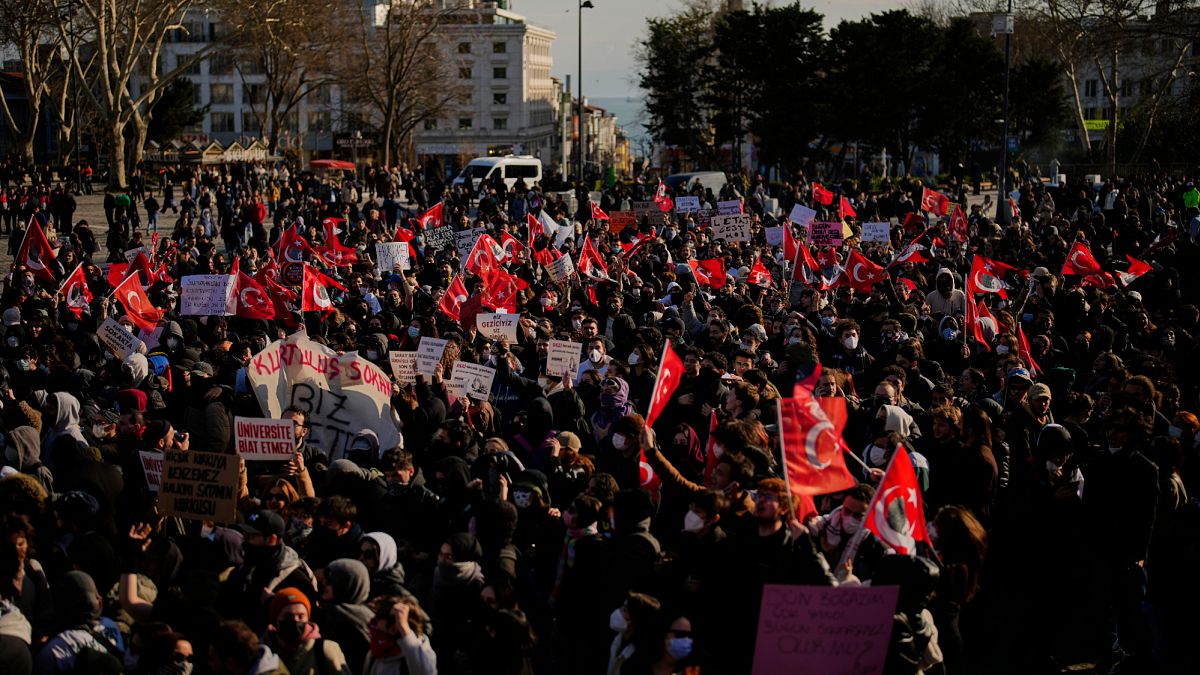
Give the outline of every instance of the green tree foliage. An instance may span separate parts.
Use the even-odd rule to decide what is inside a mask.
[[[708,68],[713,49],[711,31],[711,12],[703,6],[693,6],[674,16],[648,21],[647,34],[638,44],[638,59],[641,65],[639,84],[647,93],[645,107],[649,121],[646,126],[651,135],[662,143],[679,148],[695,161],[708,162],[715,157],[714,135],[710,123],[710,110],[705,100],[709,78]]]
[[[1067,105],[1067,95],[1064,89],[1061,67],[1055,62],[1039,58],[1033,58],[1013,68],[1010,83],[1010,115],[1012,132],[1022,139],[1021,147],[1026,149],[1041,147],[1052,149],[1062,145],[1061,129],[1070,122],[1070,112]]]
[[[151,110],[147,139],[162,144],[176,138],[186,129],[203,121],[207,106],[198,110],[193,104],[194,83],[184,77],[173,81],[167,85]]]

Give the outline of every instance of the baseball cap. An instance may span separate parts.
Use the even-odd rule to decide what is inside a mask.
[[[4,310],[2,316],[3,325],[10,326],[19,325],[21,322],[21,312],[19,308],[15,307],[11,307]]]
[[[1027,383],[1032,383],[1032,379],[1028,371],[1024,368],[1017,367],[1009,370],[1006,377],[1009,382],[1016,380],[1023,380]]]
[[[1030,388],[1029,397],[1030,400],[1036,400],[1040,398],[1052,398],[1051,390],[1045,383],[1036,383]]]
[[[273,534],[280,538],[284,535],[285,525],[282,517],[270,510],[263,509],[250,514],[245,521],[236,527],[244,535],[258,535],[269,536]]]
[[[567,431],[558,432],[557,439],[560,444],[577,452],[581,450],[582,446],[580,438],[575,433]]]

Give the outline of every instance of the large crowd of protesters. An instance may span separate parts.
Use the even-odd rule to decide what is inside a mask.
[[[753,220],[751,242],[716,241],[698,213],[653,214],[618,232],[599,216],[653,200],[658,181],[628,182],[595,193],[543,191],[538,184],[455,186],[407,166],[329,175],[286,164],[231,164],[136,171],[127,190],[102,185],[106,222],[77,221],[73,184],[5,168],[0,220],[15,255],[32,222],[58,247],[50,284],[17,260],[3,287],[0,387],[0,674],[125,673],[484,675],[750,673],[763,584],[900,586],[884,673],[1055,673],[1068,664],[1094,663],[1094,672],[1196,673],[1200,659],[1187,642],[1200,593],[1200,310],[1195,303],[1200,191],[1184,176],[1149,174],[1051,186],[1028,171],[1014,173],[1013,223],[1001,225],[952,179],[948,193],[966,216],[965,237],[920,207],[925,184],[915,178],[836,181],[798,173],[780,184],[737,173],[715,192],[698,183],[691,192],[706,209],[737,199]],[[390,412],[403,442],[388,448],[362,433],[345,452],[312,443],[304,409],[282,411],[295,422],[295,455],[284,463],[242,462],[236,522],[195,521],[161,513],[138,453],[234,451],[233,417],[269,417],[246,382],[252,356],[302,327],[310,339],[389,368],[389,352],[415,350],[426,337],[450,341],[433,377],[393,386]],[[308,260],[347,289],[333,294],[334,309],[266,320],[179,314],[180,278],[195,274],[254,273],[275,260],[274,247],[292,224],[314,248],[327,245],[326,217],[344,218],[338,244],[356,251],[358,263],[340,268]],[[852,489],[815,497],[816,512],[800,513],[783,468],[776,406],[820,366],[815,396],[844,398]],[[473,299],[486,292],[453,245],[434,250],[416,216],[441,203],[443,222],[531,244],[502,264],[525,284],[510,310],[521,315],[517,340],[491,340],[438,308],[456,276]],[[836,278],[852,247],[889,271],[869,290],[805,279],[766,234],[800,204],[836,221],[843,198],[853,209],[842,248],[811,247],[824,281]],[[110,292],[109,267],[145,245],[165,272],[145,290],[164,315],[158,345],[120,360],[95,334],[107,317],[135,330]],[[932,547],[901,555],[861,528],[884,470],[895,453],[907,453],[918,475]],[[586,236],[607,265],[607,280],[580,274],[554,284],[534,254],[550,247],[578,259]],[[977,331],[964,291],[976,256],[1010,265],[1001,292],[977,296],[994,320]],[[492,366],[498,372],[487,400],[450,395],[446,381],[456,360]],[[652,428],[645,421],[666,340],[681,358],[685,373]],[[377,270],[375,246],[395,240],[398,227],[411,232],[412,269]],[[1111,277],[1103,284],[1060,273],[1073,246],[1082,241]],[[577,373],[548,372],[547,349],[553,339],[581,343]],[[58,289],[80,262],[93,300],[78,317]],[[700,285],[688,261],[716,259],[728,270],[725,283]],[[891,243],[859,241],[865,221],[890,221]],[[926,261],[889,263],[919,236]],[[555,239],[528,229],[547,217],[570,234]],[[1129,281],[1127,255],[1153,268]],[[835,194],[831,207],[814,198],[814,181]]]

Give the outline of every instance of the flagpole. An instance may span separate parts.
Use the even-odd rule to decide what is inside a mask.
[[[82,260],[73,271],[68,275],[64,278],[63,283],[58,290],[59,294],[63,292],[65,288],[67,283],[75,274],[78,271],[82,268]]]

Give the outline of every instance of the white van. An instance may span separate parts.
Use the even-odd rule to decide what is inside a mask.
[[[704,189],[711,190],[713,194],[719,196],[722,188],[726,185],[727,181],[725,173],[718,171],[707,171],[676,174],[666,177],[663,182],[669,188],[677,194],[683,193],[687,195],[698,182]]]
[[[507,187],[511,189],[519,178],[523,180],[526,186],[531,187],[542,180],[542,164],[540,160],[531,156],[521,156],[510,155],[501,157],[482,157],[471,160],[453,182],[454,187],[463,184],[470,180],[472,191],[478,191],[482,180],[486,179],[493,183],[497,177],[502,177]]]

